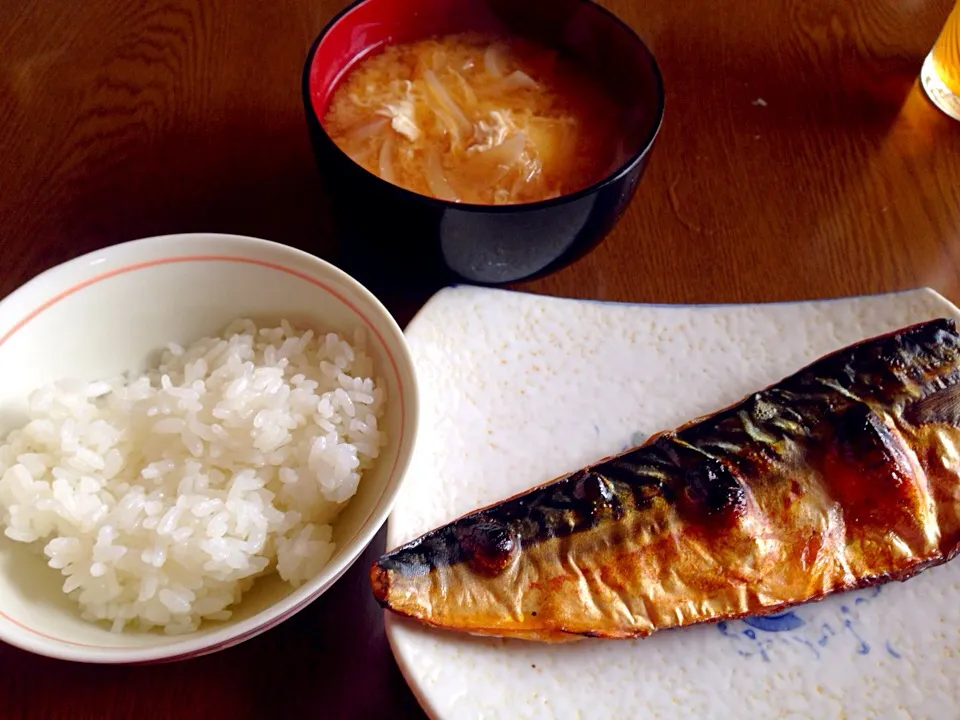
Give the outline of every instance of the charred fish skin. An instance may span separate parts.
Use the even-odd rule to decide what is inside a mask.
[[[551,641],[591,637],[639,637],[664,628],[770,612],[846,590],[910,576],[953,557],[960,546],[960,337],[955,320],[937,319],[859,343],[826,356],[772,386],[714,414],[652,437],[640,446],[453,521],[381,557],[371,569],[371,584],[381,606],[434,626],[473,633]]]

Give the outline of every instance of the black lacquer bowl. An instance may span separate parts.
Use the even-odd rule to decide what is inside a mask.
[[[589,0],[359,0],[337,15],[321,32],[309,51],[302,78],[303,98],[311,140],[319,170],[332,200],[343,262],[350,272],[369,281],[414,282],[455,277],[479,284],[500,284],[546,274],[567,265],[597,245],[614,226],[633,197],[660,128],[664,106],[663,84],[655,59],[637,35],[617,17]],[[508,205],[480,205],[444,201],[415,193],[387,182],[359,166],[337,147],[324,130],[322,119],[336,85],[355,61],[385,43],[411,41],[429,36],[464,31],[492,31],[532,38],[577,58],[607,83],[616,100],[625,108],[624,145],[627,149],[627,161],[597,183],[574,193],[543,201]]]

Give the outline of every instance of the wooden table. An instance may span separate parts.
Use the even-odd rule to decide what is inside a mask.
[[[514,287],[533,292],[621,301],[730,302],[827,297],[928,285],[960,302],[960,124],[939,113],[924,97],[915,77],[953,1],[742,0],[692,4],[671,0],[605,0],[646,39],[662,67],[668,108],[656,151],[629,212],[603,246],[571,267],[545,279]],[[278,240],[334,257],[328,214],[310,152],[300,97],[300,71],[309,43],[344,0],[293,0],[257,3],[222,0],[94,0],[59,2],[0,0],[0,297],[45,268],[97,247],[148,235],[199,230],[234,232]],[[190,662],[152,667],[117,668],[67,664],[0,646],[0,718],[169,718],[422,717],[392,659],[383,634],[382,617],[366,585],[366,569],[383,544],[382,532],[367,553],[333,589],[291,621],[236,648]],[[409,319],[428,290],[417,288],[385,299],[402,323]]]

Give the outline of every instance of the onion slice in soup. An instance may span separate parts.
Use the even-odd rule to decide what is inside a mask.
[[[466,110],[472,110],[476,107],[478,100],[476,93],[470,84],[460,73],[453,71],[454,76],[457,78],[467,106]]]
[[[424,70],[424,76],[429,92],[440,106],[452,117],[456,125],[457,139],[468,136],[471,131],[472,126],[462,111],[431,69]]]
[[[389,134],[386,138],[381,146],[379,157],[379,174],[381,178],[391,183],[395,183],[396,181],[393,164],[394,134]]]
[[[439,155],[435,148],[431,148],[426,154],[425,165],[425,174],[431,193],[440,199],[450,201],[459,202],[460,198],[446,179]]]
[[[511,169],[519,163],[526,146],[527,137],[525,133],[521,132],[517,132],[499,144],[478,154],[478,157],[482,157],[485,161],[506,167]]]
[[[503,142],[488,149],[472,153],[463,160],[458,168],[455,176],[458,186],[484,188],[497,186],[506,177],[512,173],[521,177],[526,176],[530,171],[530,158],[525,155],[527,139],[524,133],[518,132],[508,138]]]
[[[500,78],[504,74],[502,69],[503,65],[502,49],[499,43],[495,42],[488,46],[484,54],[484,68],[487,73],[493,77]]]
[[[534,79],[522,71],[518,70],[510,74],[494,88],[490,89],[494,92],[509,92],[520,89],[538,89],[539,85]]]
[[[347,132],[346,136],[349,140],[356,141],[365,140],[376,135],[385,129],[389,123],[389,120],[385,118],[379,118],[372,121],[356,126]]]

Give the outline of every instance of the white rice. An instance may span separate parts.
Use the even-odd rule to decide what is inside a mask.
[[[378,425],[384,402],[383,382],[375,382],[372,360],[363,352],[364,336],[358,331],[353,345],[334,334],[299,333],[284,321],[279,328],[259,329],[251,320],[238,320],[218,338],[205,338],[185,348],[170,344],[157,368],[143,376],[96,382],[63,380],[30,395],[30,423],[11,433],[0,447],[0,516],[6,537],[25,543],[43,542],[49,565],[66,576],[62,589],[78,602],[84,619],[109,622],[113,630],[161,628],[171,634],[194,631],[204,619],[223,620],[257,576],[275,571],[294,587],[315,576],[333,556],[331,523],[356,491],[364,470],[374,462],[386,440]]]

